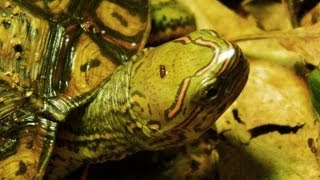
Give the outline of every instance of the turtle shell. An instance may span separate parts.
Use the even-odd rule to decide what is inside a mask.
[[[41,178],[44,172],[54,144],[58,123],[64,121],[65,117],[70,111],[87,102],[95,94],[95,90],[113,73],[116,68],[143,47],[149,32],[149,0],[143,0],[55,0],[51,1],[35,0],[1,0],[0,5],[0,176],[5,179],[21,178],[22,179]]]

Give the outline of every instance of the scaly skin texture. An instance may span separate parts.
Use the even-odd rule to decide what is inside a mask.
[[[133,61],[128,62],[118,68],[110,80],[104,84],[95,100],[87,107],[82,118],[70,120],[70,124],[61,130],[57,140],[57,145],[48,172],[49,176],[61,177],[80,166],[84,162],[103,162],[123,158],[128,155],[141,150],[157,150],[180,145],[198,137],[207,130],[224,111],[236,98],[240,93],[246,82],[249,70],[248,62],[243,57],[238,47],[221,39],[215,32],[208,30],[194,32],[186,36],[153,49],[146,49],[135,56]]]

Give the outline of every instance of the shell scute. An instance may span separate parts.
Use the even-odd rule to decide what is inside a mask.
[[[0,2],[0,177],[7,179],[25,179],[42,178],[53,149],[58,124],[70,111],[87,102],[93,94],[94,90],[109,77],[120,64],[127,60],[140,49],[144,46],[149,29],[148,0],[137,1],[103,0],[78,1],[74,0],[54,0],[50,1],[36,0],[5,0]]]

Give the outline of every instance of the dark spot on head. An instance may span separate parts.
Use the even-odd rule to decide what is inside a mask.
[[[163,78],[165,77],[167,73],[165,65],[160,65],[159,68],[160,73],[160,77]]]
[[[19,164],[19,168],[17,172],[15,174],[16,176],[23,175],[26,173],[27,169],[27,165],[22,161],[20,161]]]
[[[90,70],[92,68],[94,68],[100,66],[101,63],[100,60],[96,59],[91,59],[93,60],[90,60],[86,63],[80,66],[80,71],[82,72],[86,72]]]

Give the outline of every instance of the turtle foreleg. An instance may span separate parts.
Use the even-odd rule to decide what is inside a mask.
[[[23,93],[17,88],[12,86],[12,84],[1,76],[0,79],[0,175],[1,179],[41,179],[44,173],[53,148],[56,132],[57,123],[46,119],[38,115],[36,111],[25,103],[30,100],[29,93]]]

